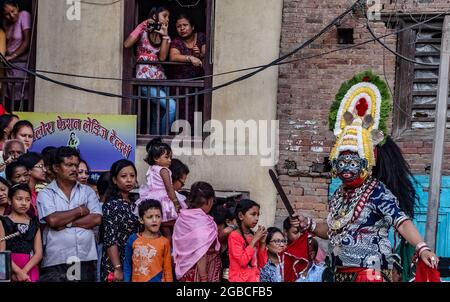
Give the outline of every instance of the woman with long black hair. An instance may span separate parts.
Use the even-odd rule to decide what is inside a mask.
[[[130,192],[136,185],[136,179],[137,171],[135,166],[131,161],[123,159],[112,164],[110,171],[111,175],[110,182],[105,198],[106,202],[102,205],[103,217],[101,228],[103,247],[103,252],[101,262],[101,281],[123,281],[123,263],[125,256],[125,249],[126,243],[130,235],[137,232],[139,227],[138,217],[133,214],[135,207],[134,201],[131,197]]]

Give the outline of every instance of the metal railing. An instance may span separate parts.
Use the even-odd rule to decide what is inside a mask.
[[[138,116],[137,127],[138,140],[145,141],[153,137],[158,136],[169,138],[173,137],[179,130],[177,128],[175,133],[171,131],[172,121],[181,120],[187,120],[191,125],[192,135],[194,130],[194,112],[204,112],[205,99],[203,95],[197,95],[188,97],[176,98],[169,98],[169,96],[183,96],[187,94],[199,92],[205,88],[205,81],[201,80],[191,81],[167,80],[135,79],[127,80],[132,87],[133,95],[140,99],[133,101],[131,113]],[[160,64],[169,67],[175,65],[185,65],[185,63],[169,62],[150,62],[150,64]],[[136,62],[136,65],[141,64],[149,64],[149,62]]]

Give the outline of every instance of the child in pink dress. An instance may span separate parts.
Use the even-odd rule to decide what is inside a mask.
[[[178,212],[182,206],[176,195],[172,182],[172,174],[169,168],[171,163],[172,151],[169,145],[162,142],[161,138],[156,138],[149,142],[146,149],[148,153],[146,160],[145,160],[150,166],[146,174],[147,179],[146,184],[141,187],[139,191],[140,198],[137,202],[138,206],[142,200],[151,199],[157,200],[161,203],[162,211],[162,220],[161,231],[163,235],[170,240],[175,221],[178,217]],[[186,206],[183,202],[183,206],[186,207]]]

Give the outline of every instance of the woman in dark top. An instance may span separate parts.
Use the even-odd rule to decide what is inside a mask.
[[[172,41],[170,51],[170,61],[175,62],[181,62],[186,64],[174,65],[172,69],[172,77],[175,79],[189,79],[204,76],[203,62],[206,52],[206,38],[205,34],[196,32],[193,24],[189,16],[185,15],[179,15],[176,19],[176,29],[179,37],[178,37]],[[199,95],[198,99],[191,97],[184,100],[180,100],[179,105],[179,110],[180,116],[178,118],[187,120],[191,125],[194,123],[194,112],[202,111],[203,105],[203,97]],[[183,92],[186,93],[193,93],[195,89],[189,88]]]
[[[175,62],[184,62],[190,64],[182,65],[176,65],[173,69],[173,77],[176,79],[185,79],[197,77],[204,75],[203,62],[206,52],[206,37],[204,33],[199,33],[195,31],[195,26],[193,25],[190,17],[182,14],[177,17],[176,22],[176,29],[179,37],[178,37],[172,41],[170,49],[170,61]]]
[[[103,248],[101,263],[101,281],[123,281],[123,263],[125,255],[125,249],[126,243],[130,235],[137,232],[139,225],[138,218],[133,213],[135,206],[134,201],[130,197],[130,191],[136,186],[136,178],[137,172],[134,164],[130,161],[123,159],[113,163],[110,171],[111,175],[111,181],[105,197],[106,201],[103,205],[103,219],[101,229]]]

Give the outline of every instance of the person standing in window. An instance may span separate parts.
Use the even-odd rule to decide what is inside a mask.
[[[204,59],[206,52],[206,38],[205,34],[196,32],[191,18],[184,14],[180,14],[176,20],[176,29],[179,37],[178,37],[171,43],[170,52],[170,61],[175,62],[184,62],[189,64],[183,65],[178,65],[174,67],[174,79],[185,79],[199,77],[204,75],[203,64],[202,60]]]
[[[174,65],[173,70],[173,79],[191,79],[203,76],[204,75],[203,62],[206,52],[206,37],[204,33],[197,32],[191,18],[188,15],[182,14],[176,18],[176,28],[178,36],[171,44],[170,53],[170,61],[175,62],[181,62],[185,64]],[[186,105],[188,109],[188,116],[182,115],[181,118],[188,120],[191,125],[194,123],[194,111],[200,111],[203,106],[203,97],[199,96],[197,109],[195,105],[193,96],[180,103],[179,112],[182,113],[186,112]],[[190,88],[189,93],[195,92]]]
[[[19,5],[17,0],[4,0],[2,4],[3,26],[5,30],[7,40],[6,55],[6,59],[15,65],[24,68],[28,68],[27,64],[31,39],[31,16],[26,10],[19,11]],[[24,71],[16,69],[7,69],[7,77],[23,78],[27,75]],[[9,96],[14,100],[22,100],[21,95],[22,89],[15,89]],[[24,88],[24,100],[28,99],[27,91],[27,87]]]
[[[153,62],[162,62],[166,61],[169,53],[169,49],[171,41],[168,32],[168,28],[170,12],[167,8],[163,6],[153,7],[150,11],[148,19],[139,24],[129,36],[124,43],[124,48],[129,48],[137,44],[136,61]],[[152,104],[160,103],[160,108],[166,112],[161,121],[161,134],[165,134],[166,130],[167,118],[169,118],[169,129],[175,118],[176,108],[176,104],[173,99],[165,100],[166,92],[162,89],[158,90],[156,86],[147,87],[141,87],[141,96],[158,97],[162,99],[151,99]],[[141,79],[163,80],[167,79],[163,66],[159,63],[147,64],[139,64],[136,67],[136,78]],[[152,113],[152,120],[151,133],[156,134],[156,115]]]
[[[0,52],[4,57],[6,54],[6,34],[3,28],[0,26]],[[0,76],[1,78],[5,77],[5,71],[4,67],[7,66],[3,63],[0,63]],[[2,83],[0,83],[0,90],[1,92]],[[0,21],[0,25],[3,23],[4,22]],[[1,19],[1,14],[0,17]],[[2,106],[3,108],[3,105]]]

